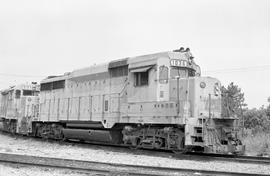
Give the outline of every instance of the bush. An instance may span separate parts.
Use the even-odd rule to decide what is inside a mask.
[[[241,139],[245,146],[246,144],[246,154],[248,155],[265,156],[270,156],[270,134],[268,133],[262,132],[254,134],[250,133]]]

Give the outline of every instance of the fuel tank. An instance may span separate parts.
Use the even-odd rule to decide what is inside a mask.
[[[122,135],[121,131],[115,131],[99,130],[95,130],[77,129],[63,129],[63,133],[65,138],[68,139],[73,139],[86,141],[90,141],[101,142],[117,144],[120,143],[122,139]]]

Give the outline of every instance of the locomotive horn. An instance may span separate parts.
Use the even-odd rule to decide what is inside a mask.
[[[179,52],[183,52],[184,50],[184,48],[182,46],[179,50]]]
[[[175,52],[184,52],[184,48],[182,46],[180,49],[172,50]]]

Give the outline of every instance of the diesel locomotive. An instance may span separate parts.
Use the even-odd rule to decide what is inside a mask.
[[[189,48],[181,48],[177,50],[121,59],[68,72],[60,76],[50,76],[40,82],[40,85],[32,84],[17,86],[1,91],[0,105],[1,126],[3,130],[15,133],[30,135],[46,138],[88,141],[130,146],[136,148],[162,149],[178,152],[192,151],[210,153],[225,153],[242,154],[246,148],[237,137],[237,126],[235,126],[236,117],[221,117],[221,93],[219,80],[211,77],[202,77],[200,68],[195,62]]]

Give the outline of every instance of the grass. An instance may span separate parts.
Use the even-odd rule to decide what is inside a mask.
[[[246,147],[246,153],[247,155],[260,156],[270,156],[270,133],[263,132],[259,132],[255,134],[247,134],[244,138],[243,136],[242,141]]]

